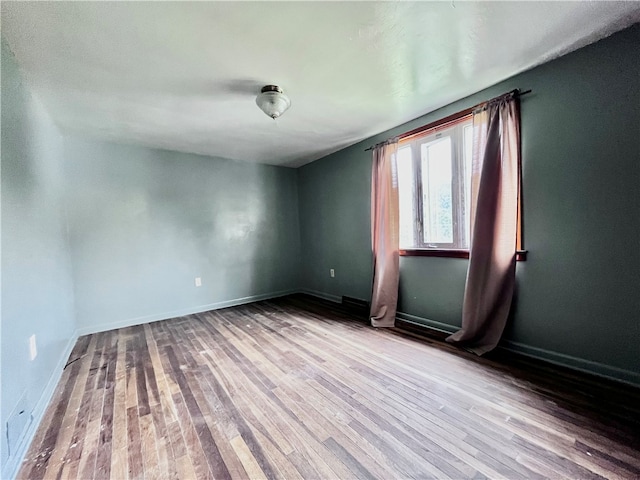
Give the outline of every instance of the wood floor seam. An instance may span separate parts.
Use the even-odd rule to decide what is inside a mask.
[[[19,472],[19,479],[178,479],[463,479],[507,478],[511,479],[640,478],[640,393],[636,389],[512,356],[478,358],[441,341],[369,326],[345,308],[301,294],[79,337]]]

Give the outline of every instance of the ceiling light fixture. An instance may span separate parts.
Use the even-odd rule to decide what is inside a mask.
[[[256,97],[256,103],[262,111],[270,117],[275,119],[282,115],[291,105],[290,99],[285,95],[280,87],[275,85],[266,85],[261,89],[261,93]]]

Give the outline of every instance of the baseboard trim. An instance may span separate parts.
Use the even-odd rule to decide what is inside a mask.
[[[640,374],[632,371],[585,359],[532,346],[518,342],[508,340],[504,340],[497,348],[515,353],[556,365],[631,385],[640,388]],[[398,312],[396,316],[404,321],[418,326],[425,327],[441,332],[451,334],[460,329],[458,327],[402,312]]]
[[[402,312],[397,312],[395,317],[407,322],[419,326],[423,327],[427,327],[437,331],[449,334],[452,334],[459,329],[459,327],[432,320]]]
[[[78,339],[78,335],[76,330],[72,335],[61,354],[50,378],[31,413],[31,421],[20,443],[16,448],[15,454],[8,458],[6,463],[2,471],[2,478],[12,479],[16,477],[22,464],[24,458],[32,442],[36,432],[51,401],[63,372],[64,367]]]
[[[78,336],[91,334],[133,326],[179,317],[187,315],[236,306],[254,302],[261,301],[293,294],[300,292],[296,288],[290,290],[286,290],[244,297],[208,304],[177,310],[144,316],[131,318],[92,326],[84,327],[78,329]]]
[[[31,413],[32,419],[20,445],[16,449],[16,454],[11,456],[2,470],[2,478],[15,478],[55,391],[63,372],[64,367],[79,337],[84,335],[173,318],[181,316],[240,305],[284,296],[296,293],[303,293],[337,303],[341,303],[341,297],[309,289],[287,290],[245,297],[154,315],[139,317],[92,327],[87,327],[76,330],[65,347],[49,381]],[[635,372],[580,358],[512,341],[506,340],[498,348],[513,352],[553,364],[625,383],[640,388],[640,374]],[[416,325],[430,328],[445,333],[454,333],[459,327],[398,311],[397,318]]]
[[[339,296],[318,291],[309,289],[300,289],[299,292],[320,298],[326,300],[336,303],[341,303],[342,301],[341,295]]]
[[[640,374],[632,371],[589,360],[536,347],[508,340],[506,340],[498,347],[504,350],[517,353],[525,356],[545,361],[552,364],[564,367],[631,385],[635,387],[640,387]]]
[[[186,315],[235,306],[281,297],[300,292],[296,289],[292,289],[245,297],[184,309],[153,315],[128,319],[111,323],[77,329],[69,340],[44,390],[31,414],[31,422],[20,444],[16,448],[16,454],[9,457],[2,471],[1,478],[13,479],[17,476],[19,469],[44,415],[62,375],[64,367],[79,337],[84,335],[158,321]]]

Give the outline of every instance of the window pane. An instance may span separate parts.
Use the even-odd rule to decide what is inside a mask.
[[[470,241],[471,205],[471,183],[472,161],[473,139],[473,128],[471,124],[464,126],[464,200],[465,198],[464,207],[465,208],[464,215],[464,223],[465,231],[463,248],[469,248]]]
[[[411,147],[407,146],[398,150],[397,155],[397,165],[400,215],[399,219],[400,227],[400,237],[399,239],[401,247],[411,247],[415,245],[414,232],[414,220],[415,216],[414,205],[414,177]]]
[[[423,198],[423,210],[424,242],[428,244],[445,243],[453,243],[452,162],[452,144],[451,137],[447,136],[421,146]]]

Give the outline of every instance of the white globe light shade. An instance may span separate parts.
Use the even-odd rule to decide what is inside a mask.
[[[263,87],[260,94],[256,97],[256,103],[263,112],[273,119],[277,118],[283,114],[291,105],[290,99],[285,95],[280,87],[273,85],[268,85]]]

